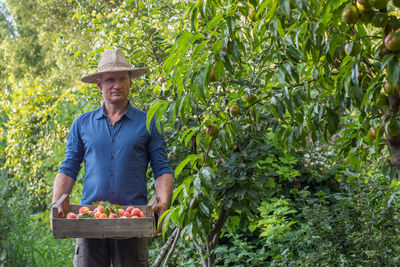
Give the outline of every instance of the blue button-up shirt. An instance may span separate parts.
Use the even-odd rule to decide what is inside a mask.
[[[150,127],[150,134],[146,128],[146,113],[135,108],[128,104],[128,108],[120,119],[113,126],[104,111],[104,105],[97,109],[82,114],[76,118],[70,129],[67,139],[65,157],[59,171],[76,180],[82,161],[85,163],[83,189],[81,204],[90,204],[95,201],[108,201],[115,204],[128,205],[147,205],[147,197],[146,174],[149,161],[155,178],[172,171],[168,163],[164,135],[159,133],[153,120]]]

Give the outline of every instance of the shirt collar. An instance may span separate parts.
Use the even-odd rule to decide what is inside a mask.
[[[126,116],[128,119],[133,120],[134,118],[134,109],[131,105],[129,101],[128,102],[128,106],[123,115],[121,116]],[[104,118],[107,117],[104,107],[104,102],[100,108],[99,108],[95,118],[98,119]]]

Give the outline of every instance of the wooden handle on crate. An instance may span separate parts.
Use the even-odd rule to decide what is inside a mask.
[[[150,217],[149,216],[149,214],[155,215],[154,216],[154,234],[158,235],[157,234],[156,232],[158,221],[158,214],[156,213],[153,214],[152,207],[155,201],[159,201],[158,200],[157,194],[154,194],[151,198],[146,207],[146,216]]]
[[[153,214],[152,207],[157,198],[157,195],[156,194],[152,196],[146,207],[146,216],[149,217]]]
[[[155,195],[153,195],[147,205],[148,206],[153,206],[154,203],[157,198],[157,197],[156,193]]]
[[[54,204],[52,207],[52,209],[53,217],[58,218],[59,218],[58,212],[58,208],[61,204],[62,205],[64,209],[64,213],[65,215],[69,212],[70,212],[69,198],[69,194],[63,194]]]

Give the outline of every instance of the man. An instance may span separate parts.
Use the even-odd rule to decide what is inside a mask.
[[[163,134],[158,132],[154,120],[151,121],[150,134],[146,127],[146,113],[130,106],[128,97],[132,83],[131,79],[145,74],[145,69],[134,69],[128,63],[122,51],[118,49],[105,50],[98,65],[98,72],[82,78],[83,83],[96,83],[103,95],[104,103],[100,108],[84,113],[77,117],[70,129],[67,139],[65,158],[54,181],[53,192],[53,203],[59,199],[63,194],[71,192],[82,162],[85,162],[85,174],[81,204],[85,205],[97,201],[108,201],[113,204],[128,205],[147,205],[147,198],[146,173],[149,161],[156,181],[157,200],[152,210],[160,216],[168,208],[173,188],[173,176],[167,160],[165,141]],[[148,265],[147,239],[142,238],[116,239],[90,239],[78,238],[75,251],[74,266],[111,266],[144,266]],[[61,217],[65,215],[61,206],[58,211]]]

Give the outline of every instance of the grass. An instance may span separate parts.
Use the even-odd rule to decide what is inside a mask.
[[[11,217],[10,224],[12,225],[6,239],[2,245],[2,252],[0,255],[5,255],[2,263],[0,260],[0,265],[9,266],[39,266],[41,267],[50,266],[54,267],[59,266],[72,266],[75,243],[74,239],[57,239],[53,238],[49,225],[49,212],[47,211],[39,214],[20,216],[15,216]]]

